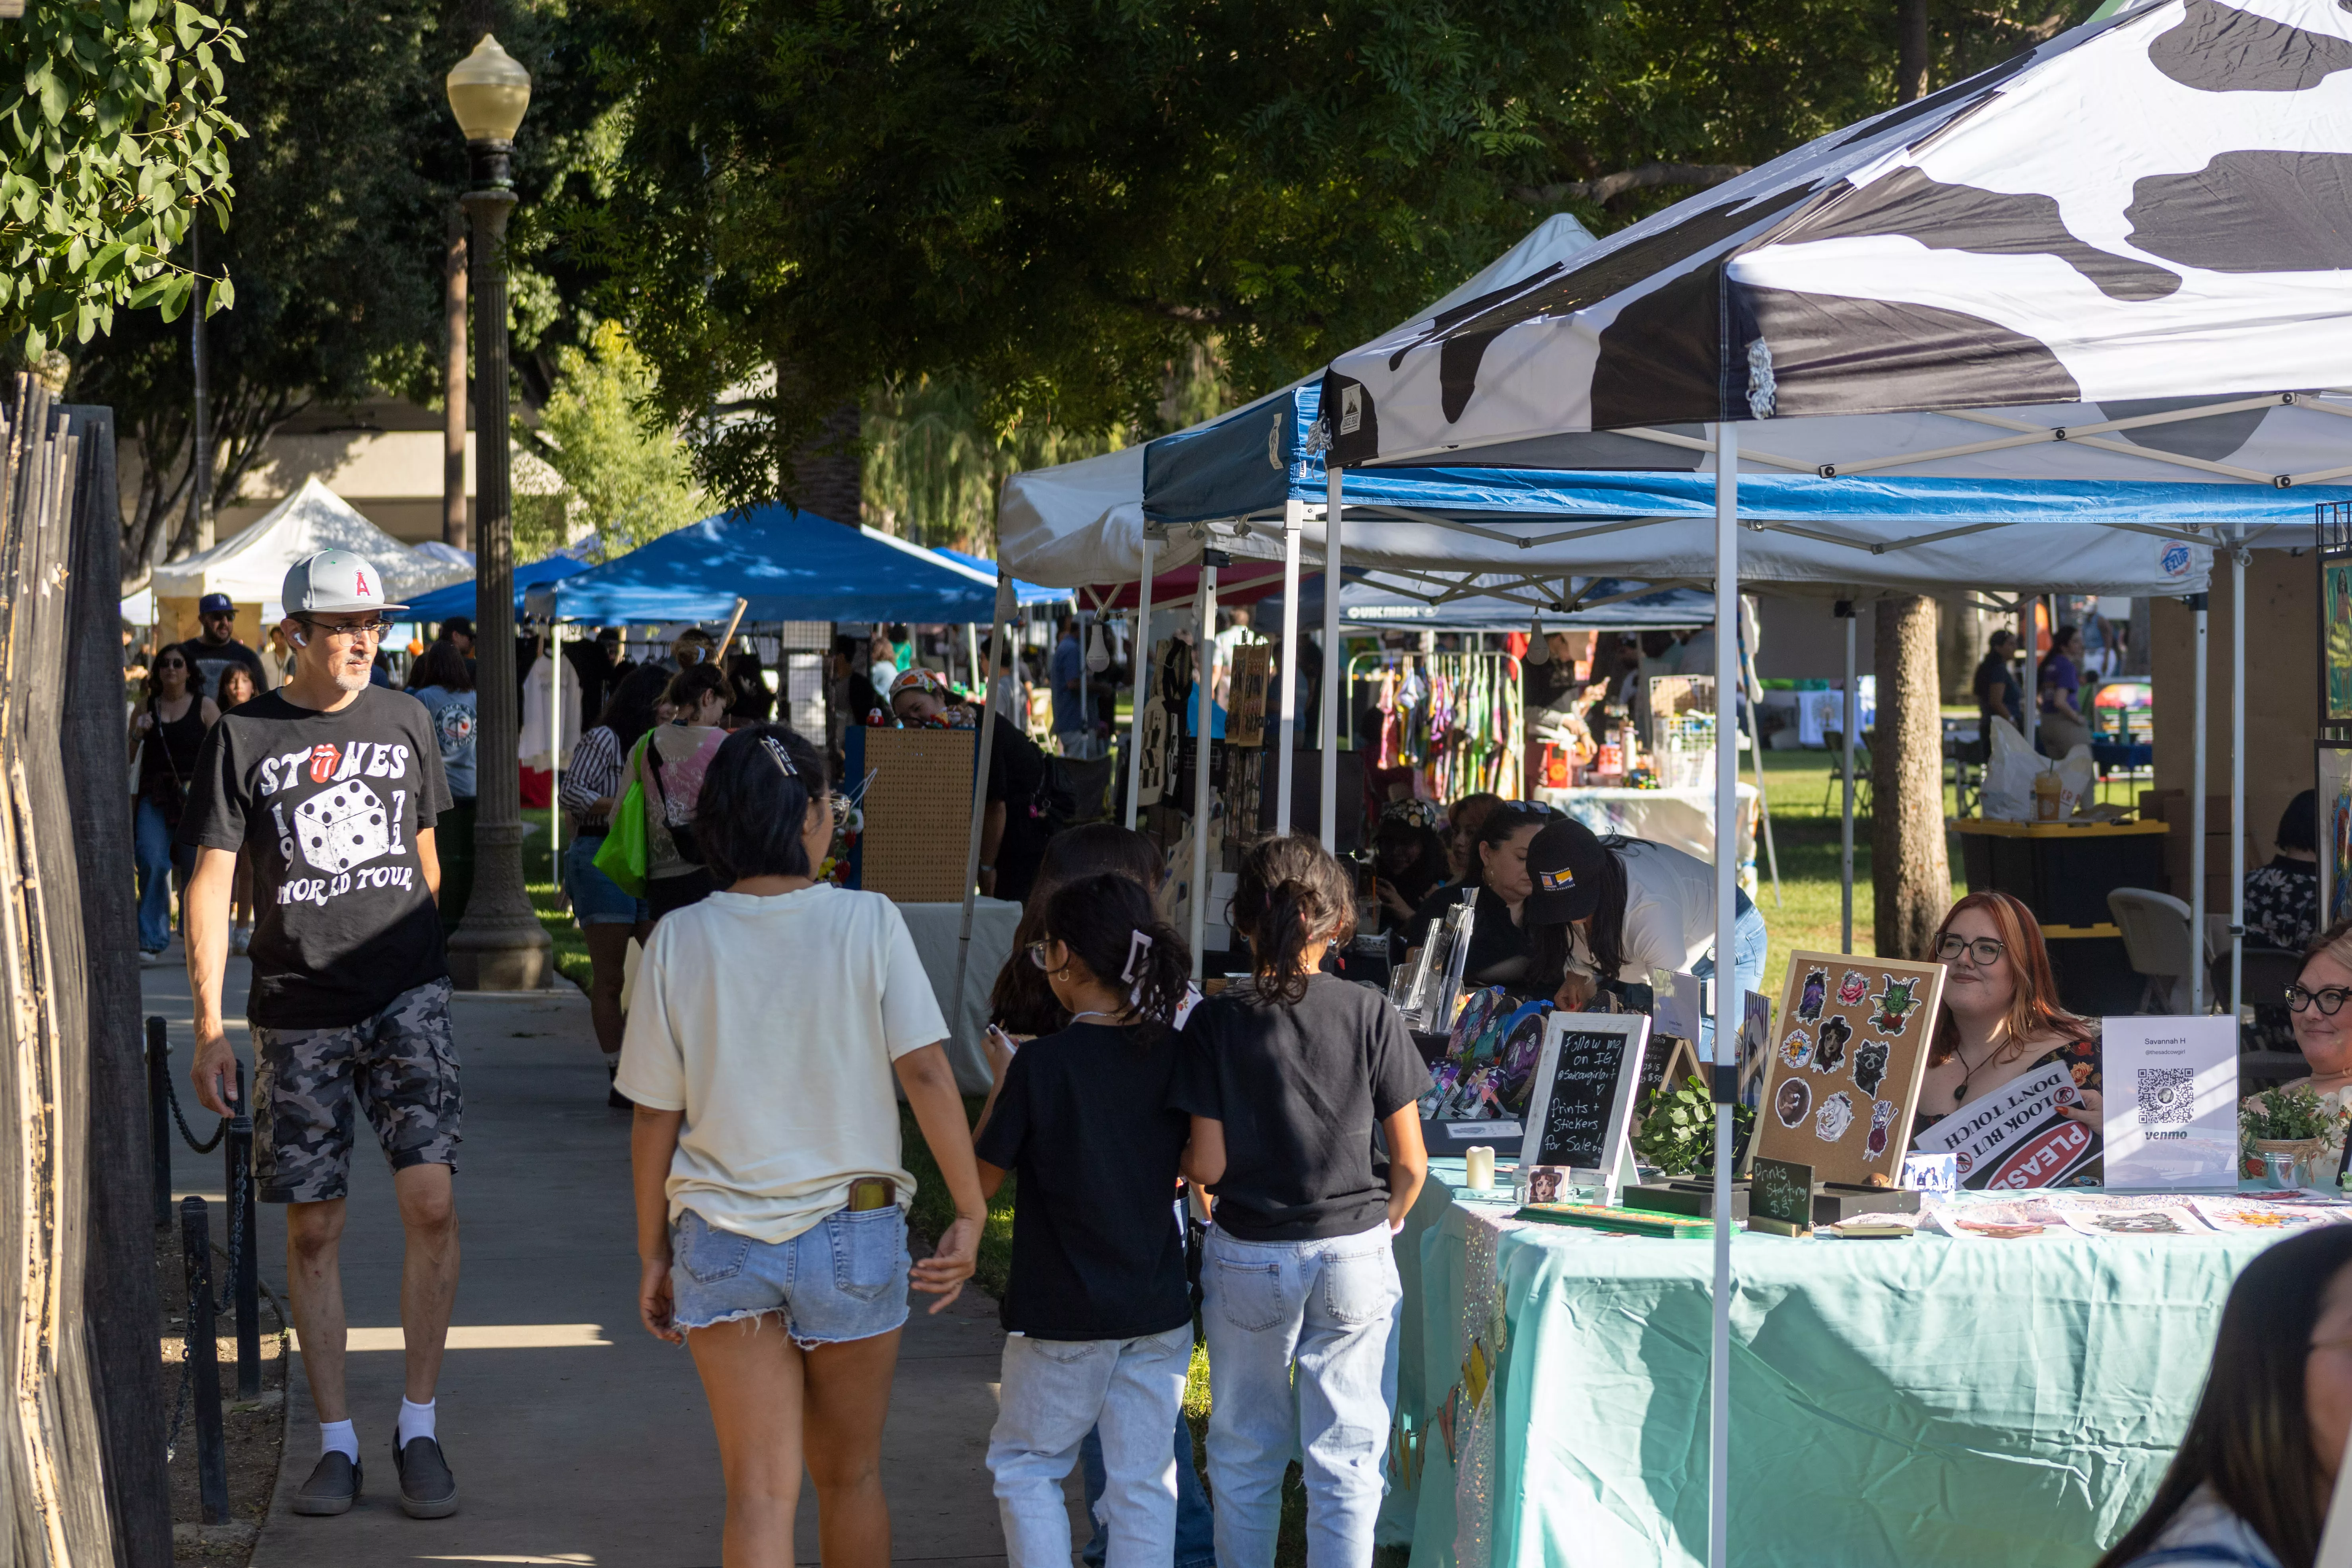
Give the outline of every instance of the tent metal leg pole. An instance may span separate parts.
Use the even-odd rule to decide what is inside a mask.
[[[562,747],[562,623],[550,619],[547,638],[549,675],[550,748],[551,769],[549,844],[551,879],[559,888],[562,887],[561,787]]]
[[[1294,499],[1285,502],[1283,613],[1279,664],[1275,675],[1280,685],[1276,822],[1274,831],[1286,837],[1292,830],[1296,742],[1297,647],[1298,641],[1301,532],[1305,519],[1305,502]]]
[[[2194,612],[2194,737],[2189,871],[2191,892],[2189,1013],[2193,1016],[2205,1013],[2204,922],[2206,905],[2205,868],[2206,861],[2209,698],[2209,596],[2204,593],[2190,597]]]
[[[971,938],[978,893],[977,881],[986,805],[986,793],[997,715],[992,695],[992,670],[983,672],[982,686],[982,710],[976,765],[972,786],[972,805],[956,963],[955,984],[947,1014],[951,1031],[961,1012],[968,972]],[[1001,663],[1007,625],[1014,614],[1014,585],[1009,568],[1001,564],[988,654],[990,666]]]
[[[1211,689],[1213,663],[1216,565],[1205,559],[1200,568],[1194,699],[1195,726],[1192,840],[1188,931],[1193,980],[1199,981],[1204,974],[1203,936],[1211,879],[1209,851],[1213,712]]]
[[[2039,697],[2038,690],[2038,596],[2021,592],[2021,643],[2024,655],[2021,704],[2024,739],[2030,752],[2037,749]]]
[[[1142,543],[1142,565],[1139,589],[1139,610],[1129,658],[1133,687],[1129,742],[1127,804],[1125,826],[1131,831],[1138,827],[1144,709],[1155,673],[1150,668],[1150,631],[1152,593],[1153,561],[1156,541],[1146,531]]]
[[[1327,508],[1323,561],[1324,595],[1318,813],[1321,843],[1326,849],[1337,853],[1338,741],[1344,684],[1344,653],[1339,633],[1342,552],[1343,469],[1335,464],[1327,468]]]
[[[967,678],[972,689],[980,694],[982,700],[986,698],[985,684],[981,676],[977,623],[966,623]]]
[[[2230,871],[2231,904],[2230,931],[2231,947],[2230,1017],[2239,1018],[2242,994],[2246,811],[2244,760],[2246,746],[2246,606],[2245,576],[2252,556],[2243,545],[2244,524],[2239,523],[2231,553],[2232,668],[2231,825]]]
[[[1855,784],[1854,769],[1859,709],[1856,661],[1857,617],[1852,601],[1839,601],[1838,611],[1843,619],[1843,793],[1841,826],[1842,952],[1850,955],[1853,951]]]
[[[1743,1002],[1735,973],[1736,940],[1738,760],[1731,727],[1721,723],[1720,709],[1735,698],[1738,675],[1738,425],[1727,422],[1716,426],[1716,591],[1717,727],[1715,841],[1716,920],[1713,1061],[1715,1118],[1713,1322],[1710,1345],[1708,1568],[1727,1568],[1729,1375],[1732,1103],[1737,1077],[1738,1030]]]

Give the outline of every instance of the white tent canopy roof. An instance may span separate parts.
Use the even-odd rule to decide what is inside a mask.
[[[278,604],[286,572],[297,561],[323,549],[338,548],[360,554],[378,569],[387,590],[401,601],[472,575],[472,567],[418,556],[313,478],[241,532],[206,551],[154,570],[150,585],[158,598],[184,598],[219,592],[240,603]]]

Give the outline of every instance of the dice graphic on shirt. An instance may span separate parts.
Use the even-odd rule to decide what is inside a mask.
[[[359,778],[352,778],[303,802],[294,812],[297,837],[307,862],[320,870],[337,874],[387,853],[392,844],[386,808],[373,790]]]

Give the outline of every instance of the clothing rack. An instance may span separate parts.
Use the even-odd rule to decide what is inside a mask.
[[[1346,715],[1350,749],[1356,749],[1357,684],[1377,683],[1383,721],[1372,764],[1383,768],[1409,766],[1418,773],[1427,797],[1446,802],[1482,790],[1517,800],[1526,790],[1523,675],[1520,659],[1507,653],[1387,651],[1357,655],[1349,661]]]

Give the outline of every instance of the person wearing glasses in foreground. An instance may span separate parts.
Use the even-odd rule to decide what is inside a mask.
[[[292,679],[226,713],[205,737],[179,840],[197,852],[186,901],[196,1045],[192,1075],[202,1105],[226,1115],[236,1068],[222,1016],[231,894],[240,848],[250,861],[260,919],[249,946],[253,983],[245,1006],[253,1041],[254,1173],[260,1200],[286,1204],[291,1311],[320,1426],[321,1458],[291,1503],[300,1515],[345,1512],[362,1489],[360,1450],[344,1389],[345,1319],[338,1258],[356,1110],[364,1112],[389,1163],[406,1240],[402,1283],[406,1394],[394,1419],[393,1453],[402,1508],[415,1518],[454,1513],[457,1487],[436,1438],[436,1388],[459,1268],[453,1181],[462,1106],[448,1007],[451,986],[436,903],[440,881],[434,826],[451,802],[432,718],[418,701],[369,681],[390,605],[374,566],[349,552],[325,550],[295,563],[284,579],[285,630],[296,654]]]
[[[1946,965],[1943,1002],[1931,1041],[1914,1125],[1914,1148],[1929,1126],[2007,1083],[2054,1063],[2064,1062],[2075,1085],[2076,1104],[2061,1107],[2058,1113],[2084,1126],[2094,1138],[2093,1152],[2069,1170],[2063,1184],[2097,1185],[2101,1180],[2101,1057],[2097,1022],[2068,1013],[2061,1005],[2038,920],[2021,902],[2005,893],[1972,892],[1956,902],[1940,925],[1927,956]],[[1989,1166],[1975,1177],[1979,1184],[1991,1173]]]
[[[2352,1012],[2345,1011],[2347,1000],[2352,1000],[2352,921],[2342,921],[2326,929],[2310,945],[2302,969],[2284,996],[2295,1045],[2312,1068],[2311,1074],[2279,1086],[2286,1089],[2306,1089],[2314,1092],[2331,1114],[2352,1107]],[[2314,1161],[2314,1184],[2333,1184],[2344,1156],[2340,1148]]]
[[[803,1464],[816,1485],[820,1556],[828,1568],[886,1568],[892,1557],[879,1451],[910,1284],[945,1308],[972,1272],[986,1213],[965,1110],[942,1045],[948,1030],[898,908],[884,896],[813,880],[835,829],[824,764],[815,747],[784,725],[755,724],[732,732],[712,756],[697,797],[696,838],[719,889],[659,921],[643,954],[627,1019],[617,1087],[635,1106],[631,1142],[644,1326],[657,1338],[688,1347],[710,1405],[726,1488],[722,1561],[733,1565],[791,1564]],[[898,1095],[902,1089],[957,1212],[931,1258],[910,1264],[904,1215],[916,1184],[903,1165]]]
[[[2142,1516],[2098,1562],[2096,1568],[2305,1568],[2314,1563],[2352,1421],[2352,1227],[2322,1224],[2266,1248],[2241,1271],[2223,1308],[2209,1378],[2182,1444]]]

